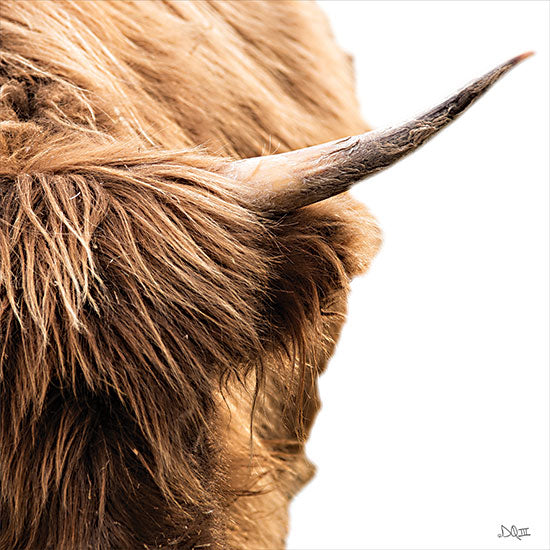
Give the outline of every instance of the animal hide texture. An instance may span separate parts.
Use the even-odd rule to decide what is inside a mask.
[[[359,113],[350,61],[335,43],[321,10],[311,2],[39,1],[0,1],[0,550],[273,549],[285,547],[289,500],[314,474],[303,448],[319,405],[315,380],[325,367],[344,320],[350,278],[365,271],[380,245],[380,232],[367,210],[345,194],[276,218],[250,204],[239,193],[239,182],[223,176],[218,167],[227,160],[287,151],[367,131]]]

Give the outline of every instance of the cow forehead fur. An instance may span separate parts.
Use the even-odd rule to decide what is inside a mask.
[[[367,268],[381,241],[376,225],[365,209],[345,195],[274,220],[239,197],[239,184],[216,173],[220,161],[307,146],[366,130],[358,111],[348,59],[335,45],[319,8],[307,2],[35,2],[3,0],[0,11],[0,549],[45,550],[164,548],[283,548],[289,500],[313,473],[302,449],[318,407],[316,380],[331,353],[344,318],[349,279]]]

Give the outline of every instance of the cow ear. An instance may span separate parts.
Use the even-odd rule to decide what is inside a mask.
[[[262,211],[285,213],[318,202],[346,191],[354,184],[390,166],[419,147],[456,119],[508,71],[534,52],[528,52],[511,59],[471,83],[431,110],[398,126],[376,131],[286,153],[258,157],[231,162],[224,167],[225,174],[247,184],[243,188],[249,200]]]

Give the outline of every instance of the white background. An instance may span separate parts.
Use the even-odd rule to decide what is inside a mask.
[[[384,230],[384,245],[367,275],[353,282],[348,321],[336,353],[320,383],[323,405],[308,445],[308,456],[319,466],[317,475],[295,500],[291,510],[290,549],[549,549],[549,359],[548,355],[549,179],[549,2],[358,2],[323,2],[340,45],[355,56],[359,95],[365,118],[375,129],[396,123],[432,106],[466,83],[509,58],[532,49],[537,53],[506,76],[458,121],[419,151],[384,173],[356,187],[353,194],[369,206]],[[532,536],[521,540],[497,538],[501,525],[530,528]]]

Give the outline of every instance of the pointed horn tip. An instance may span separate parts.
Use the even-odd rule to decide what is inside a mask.
[[[519,63],[528,58],[534,55],[536,53],[533,51],[529,51],[515,57],[510,60],[510,63],[514,65]]]

